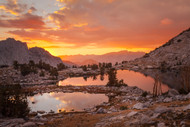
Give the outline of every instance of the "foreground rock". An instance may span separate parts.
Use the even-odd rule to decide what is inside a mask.
[[[25,127],[30,126],[57,126],[55,127],[69,126],[73,127],[80,126],[94,126],[98,127],[117,126],[121,127],[136,126],[161,126],[159,127],[166,126],[190,126],[189,120],[190,112],[190,100],[186,99],[180,100],[182,98],[187,98],[188,95],[180,95],[176,94],[171,96],[170,94],[161,95],[155,98],[149,93],[146,97],[141,96],[144,91],[136,87],[131,87],[127,86],[118,88],[119,87],[94,86],[65,86],[61,87],[57,86],[35,86],[31,88],[24,88],[25,91],[32,91],[33,94],[36,93],[59,92],[77,92],[98,93],[102,93],[106,94],[110,98],[109,102],[105,102],[101,104],[85,110],[80,112],[76,112],[74,111],[70,112],[52,113],[44,113],[45,111],[32,112],[35,115],[31,115],[28,120],[18,119],[19,120],[5,119],[0,119],[0,126],[12,126],[12,125],[20,127],[25,126]],[[164,102],[169,98],[175,98],[170,101]]]

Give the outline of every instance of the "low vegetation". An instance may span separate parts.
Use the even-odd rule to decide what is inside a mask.
[[[30,110],[28,107],[27,97],[26,95],[21,93],[21,86],[19,84],[13,85],[5,84],[1,84],[0,87],[0,114],[1,114],[5,117],[26,117],[28,114]]]
[[[145,92],[143,92],[141,96],[144,97],[145,97],[149,94],[148,93],[146,90]]]

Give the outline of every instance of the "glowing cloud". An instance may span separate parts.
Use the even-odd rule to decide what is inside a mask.
[[[0,5],[0,9],[4,10],[6,12],[10,13],[14,15],[18,15],[23,12],[27,9],[27,5],[25,4],[20,4],[16,1],[18,0],[5,0],[8,2],[5,4]]]
[[[8,0],[4,2],[0,2],[0,11],[3,12],[0,16],[0,31],[1,35],[0,38],[13,36],[25,41],[39,41],[34,44],[42,43],[39,45],[43,47],[58,46],[62,48],[48,48],[49,51],[59,54],[85,54],[91,51],[95,54],[99,54],[111,51],[129,49],[132,51],[149,51],[159,46],[190,26],[190,1],[188,0],[135,0],[55,0],[53,5],[51,0],[46,0],[46,2],[51,4],[47,4],[47,7],[42,6],[41,4],[37,5],[27,1],[18,0]],[[64,49],[64,51],[58,50],[56,49]]]
[[[162,26],[163,25],[169,25],[173,23],[174,22],[170,19],[167,18],[163,19],[161,21]]]

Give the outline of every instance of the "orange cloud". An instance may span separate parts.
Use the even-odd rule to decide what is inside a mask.
[[[161,24],[164,25],[169,25],[173,23],[173,21],[171,19],[165,18],[161,20]]]
[[[63,43],[65,48],[67,48],[67,52],[74,53],[79,53],[85,48],[86,52],[90,50],[96,51],[100,54],[106,48],[111,51],[111,47],[116,50],[126,48],[124,49],[137,50],[148,50],[153,49],[164,43],[182,31],[189,27],[190,19],[189,15],[190,13],[190,0],[164,0],[166,1],[138,0],[55,0],[60,3],[59,5],[60,9],[50,9],[53,12],[40,16],[35,15],[31,12],[39,12],[33,8],[27,9],[26,8],[27,14],[21,14],[18,16],[9,19],[5,18],[0,20],[0,27],[6,29],[10,36],[15,36],[19,38],[23,38],[29,40],[38,40],[42,42],[48,42],[52,45],[58,46]],[[98,48],[105,48],[100,51]],[[17,2],[17,5],[22,4]],[[48,7],[46,9],[50,12]]]
[[[45,29],[45,24],[42,17],[28,13],[21,15],[14,19],[1,20],[0,18],[0,27],[13,28],[20,28],[24,29],[22,28],[38,29]]]

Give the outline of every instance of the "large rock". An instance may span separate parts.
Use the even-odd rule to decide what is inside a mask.
[[[147,105],[142,103],[138,103],[134,105],[133,108],[134,109],[139,109],[139,110],[143,109],[147,107]]]
[[[33,122],[28,122],[26,123],[25,123],[21,126],[24,127],[36,127],[36,124]]]
[[[171,112],[171,109],[167,107],[163,106],[159,106],[153,111],[156,113],[160,113]]]
[[[183,108],[183,111],[190,110],[190,104],[186,106]]]
[[[142,115],[141,118],[140,123],[142,124],[146,124],[149,123],[147,124],[152,123],[152,121],[150,117],[146,115]]]
[[[174,89],[170,89],[169,91],[168,89],[168,94],[171,98],[172,97],[180,94],[179,93],[178,91]]]
[[[188,93],[185,97],[188,99],[190,99],[190,93]]]
[[[126,115],[128,116],[126,117],[131,117],[137,114],[139,112],[132,111]]]
[[[37,63],[41,60],[43,62],[50,64],[52,66],[56,67],[58,63],[63,63],[61,59],[57,57],[53,56],[47,51],[42,48],[35,47],[30,49],[28,49],[27,44],[20,41],[16,41],[16,40],[12,38],[8,38],[7,40],[0,41],[0,65],[12,65],[14,61],[18,61],[18,63],[22,64],[27,63],[31,60],[32,60],[36,63]]]
[[[172,100],[171,96],[170,98],[168,97],[164,99],[163,102],[167,103],[172,101]]]
[[[166,127],[165,123],[158,123],[157,127]]]
[[[100,107],[97,111],[97,113],[102,114],[102,113],[106,113],[107,111],[105,109],[101,108]]]

